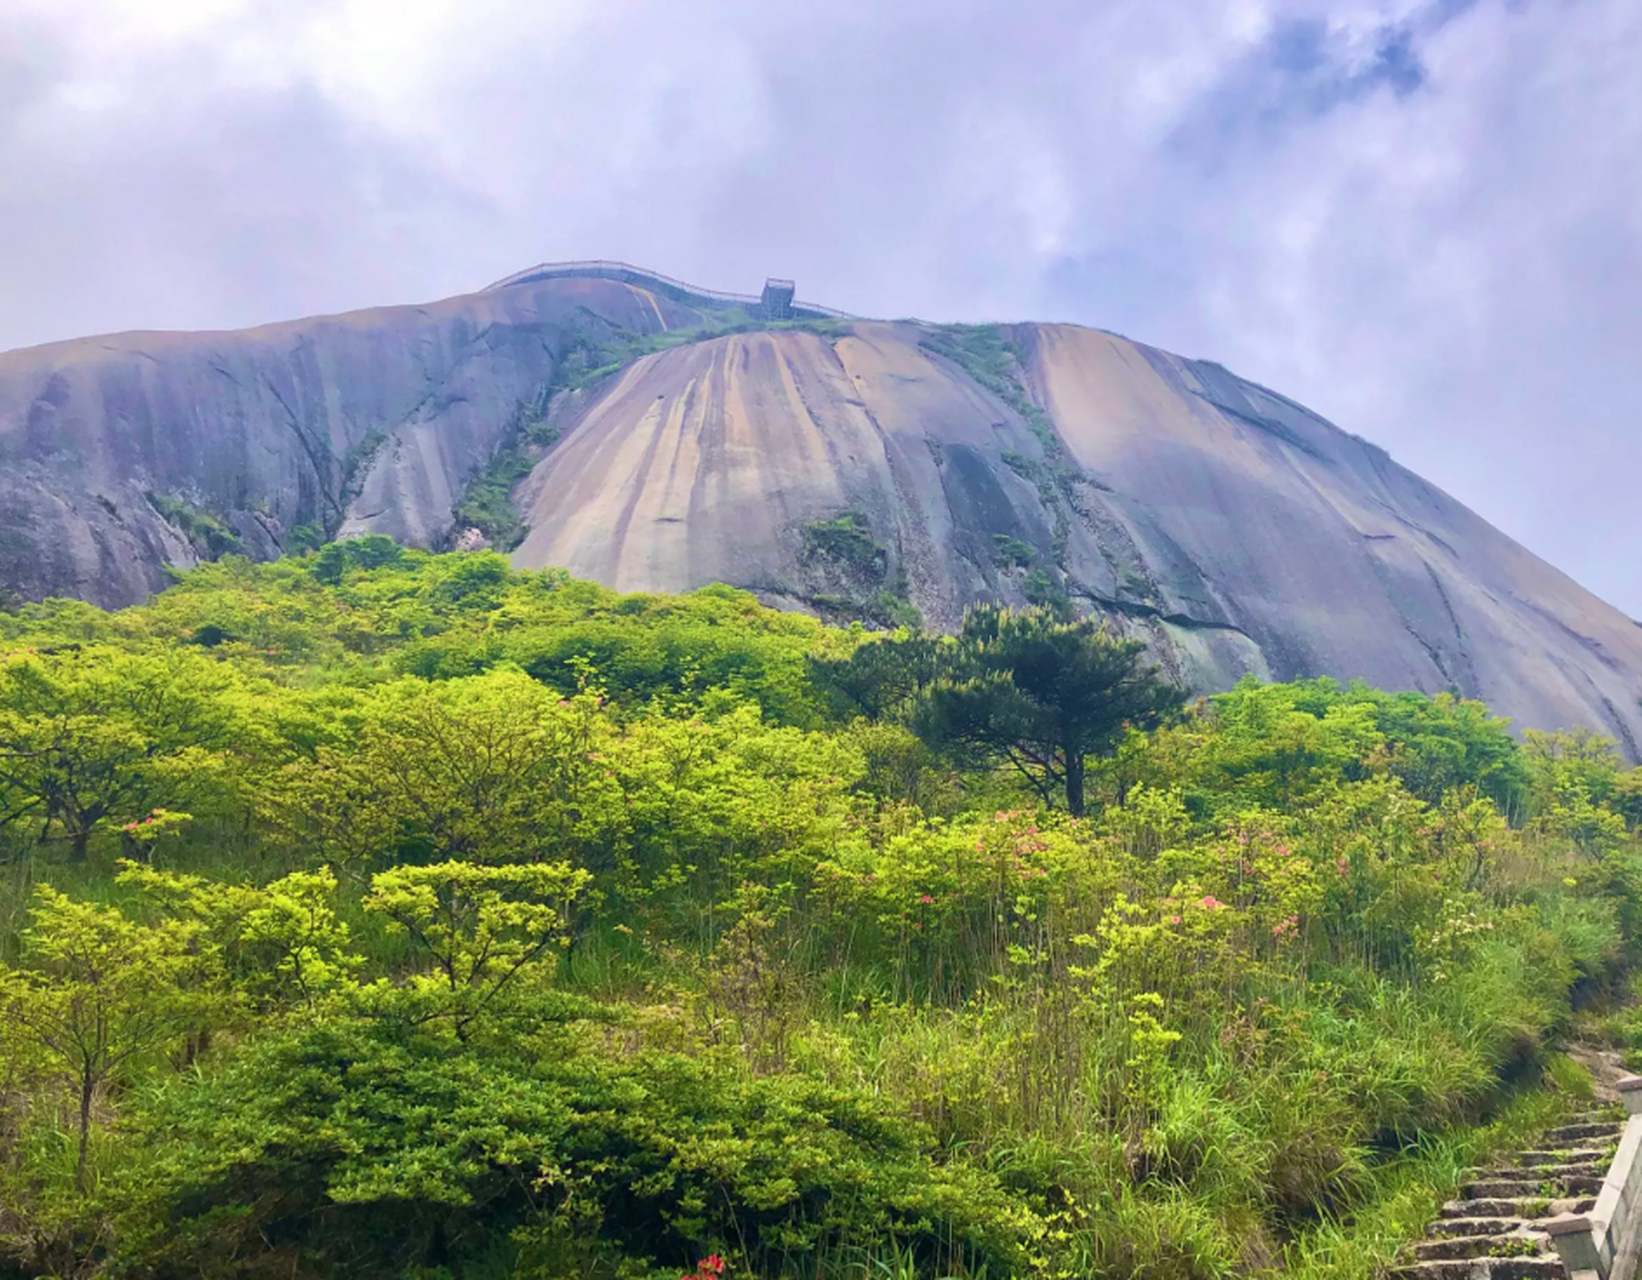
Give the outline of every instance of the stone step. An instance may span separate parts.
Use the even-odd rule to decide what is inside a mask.
[[[1539,1216],[1525,1220],[1528,1227],[1534,1230],[1543,1230],[1545,1223],[1556,1217],[1566,1214],[1585,1214],[1595,1207],[1597,1197],[1585,1196],[1569,1199],[1552,1200]]]
[[[1605,1176],[1611,1162],[1602,1158],[1578,1161],[1571,1160],[1557,1163],[1537,1164],[1526,1162],[1512,1166],[1477,1171],[1469,1175],[1479,1180],[1540,1180],[1554,1179],[1560,1176],[1587,1175]]]
[[[1584,1213],[1594,1206],[1594,1197],[1548,1198],[1537,1194],[1529,1197],[1464,1199],[1448,1201],[1443,1206],[1441,1220],[1450,1220],[1487,1217],[1519,1217],[1531,1211],[1546,1219],[1562,1213]]]
[[[1418,1262],[1396,1268],[1390,1274],[1403,1280],[1566,1280],[1561,1260],[1554,1256],[1528,1257],[1479,1257]]]
[[[1522,1226],[1524,1220],[1515,1216],[1504,1216],[1480,1217],[1471,1216],[1438,1219],[1427,1228],[1427,1238],[1493,1236],[1508,1234]]]
[[[1595,1196],[1550,1198],[1536,1195],[1531,1197],[1455,1200],[1446,1203],[1439,1218],[1429,1226],[1428,1235],[1440,1234],[1437,1227],[1453,1223],[1507,1220],[1538,1230],[1544,1222],[1563,1214],[1589,1212],[1595,1205]]]
[[[1541,1185],[1540,1180],[1506,1179],[1480,1180],[1464,1184],[1461,1189],[1462,1196],[1469,1199],[1510,1199],[1514,1200],[1529,1199],[1542,1194],[1539,1189]]]
[[[1601,1188],[1604,1177],[1593,1174],[1573,1174],[1556,1177],[1525,1179],[1506,1179],[1480,1180],[1465,1184],[1461,1189],[1463,1197],[1470,1199],[1513,1199],[1522,1200],[1567,1198],[1571,1196],[1597,1194]],[[1547,1183],[1552,1184],[1550,1189],[1542,1190]]]
[[[1560,1259],[1553,1254],[1527,1257],[1493,1258],[1485,1260],[1487,1266],[1490,1280],[1565,1280],[1566,1273]]]
[[[1424,1240],[1414,1245],[1414,1257],[1420,1261],[1502,1257],[1508,1254],[1512,1256],[1528,1256],[1543,1251],[1549,1252],[1542,1238],[1507,1232]],[[1530,1242],[1534,1247],[1527,1250],[1521,1242]]]
[[[1598,1121],[1592,1122],[1568,1124],[1548,1132],[1543,1136],[1543,1141],[1552,1146],[1577,1143],[1597,1138],[1611,1139],[1617,1137],[1622,1126],[1615,1122]]]
[[[1604,1161],[1612,1159],[1609,1147],[1582,1146],[1569,1149],[1557,1150],[1532,1150],[1519,1153],[1516,1158],[1524,1165],[1537,1165],[1564,1162]]]
[[[1442,1219],[1464,1219],[1491,1216],[1514,1217],[1519,1215],[1522,1200],[1514,1197],[1499,1197],[1495,1198],[1470,1198],[1451,1200],[1443,1204]]]
[[[1480,1280],[1487,1275],[1485,1261],[1468,1260],[1455,1260],[1418,1262],[1393,1268],[1389,1274],[1397,1280],[1471,1280],[1475,1277]]]

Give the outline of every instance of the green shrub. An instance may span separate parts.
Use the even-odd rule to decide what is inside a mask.
[[[651,1053],[611,1056],[583,1044],[575,1028],[539,1033],[528,1056],[502,1042],[464,1046],[366,1021],[334,1019],[321,1026],[268,1036],[214,1076],[167,1089],[138,1120],[145,1145],[116,1193],[128,1256],[167,1275],[238,1276],[250,1257],[360,1277],[401,1275],[413,1267],[464,1267],[511,1240],[520,1274],[562,1274],[569,1267],[607,1272],[627,1264],[682,1270],[714,1251],[759,1274],[800,1274],[843,1252],[897,1244],[926,1268],[1011,1272],[1019,1268],[1042,1225],[982,1171],[963,1162],[938,1162],[926,1136],[869,1098],[794,1077],[757,1080],[726,1060]]]

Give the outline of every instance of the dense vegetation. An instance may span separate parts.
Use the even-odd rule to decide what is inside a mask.
[[[266,566],[232,558],[197,569],[148,605],[114,614],[59,600],[0,617],[0,1274],[22,1276],[987,1276],[1211,1277],[1276,1269],[1361,1275],[1514,1093],[1531,1100],[1574,1008],[1622,983],[1640,935],[1642,774],[1589,735],[1511,735],[1478,704],[1319,682],[1240,688],[1187,706],[1129,647],[1087,624],[983,609],[955,640],[832,629],[718,587],[679,597],[620,596],[552,572],[515,575],[494,553],[421,555],[371,537]]]

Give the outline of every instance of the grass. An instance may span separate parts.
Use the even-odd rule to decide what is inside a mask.
[[[1327,1218],[1301,1231],[1282,1253],[1283,1271],[1298,1280],[1371,1280],[1383,1274],[1409,1243],[1420,1238],[1445,1201],[1455,1196],[1468,1171],[1484,1161],[1519,1150],[1565,1115],[1573,1099],[1553,1086],[1516,1095],[1489,1123],[1426,1139],[1410,1151],[1387,1161],[1370,1172],[1368,1194],[1347,1220]],[[1553,1055],[1551,1064],[1570,1061]]]

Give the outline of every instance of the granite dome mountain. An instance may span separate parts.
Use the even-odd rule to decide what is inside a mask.
[[[1617,738],[1633,758],[1642,739],[1642,628],[1368,442],[1216,364],[1183,358],[1103,331],[1062,324],[963,326],[860,319],[794,301],[790,283],[773,281],[761,297],[715,293],[615,263],[536,267],[469,296],[216,333],[124,333],[0,353],[0,590],[27,599],[69,594],[109,607],[138,601],[167,584],[167,569],[234,552],[264,559],[340,537],[379,532],[422,547],[503,545],[519,567],[560,566],[623,591],[679,591],[719,581],[751,589],[769,603],[882,624],[913,617],[950,630],[973,602],[1066,599],[1148,639],[1175,673],[1203,691],[1226,687],[1247,672],[1277,680],[1317,674],[1482,698],[1524,727],[1588,726]]]

